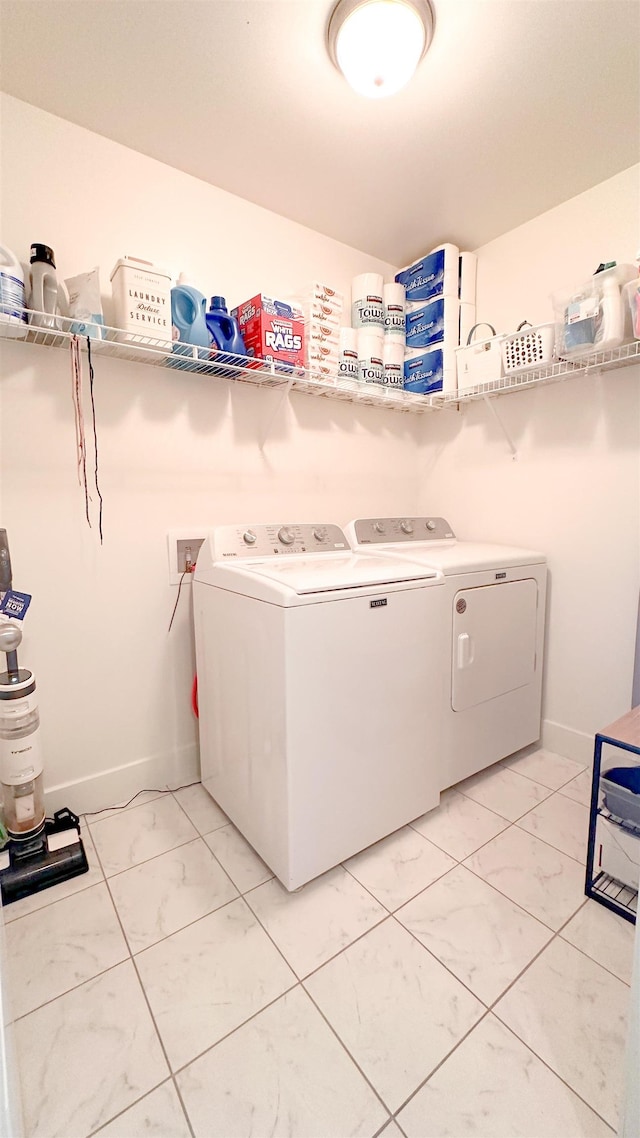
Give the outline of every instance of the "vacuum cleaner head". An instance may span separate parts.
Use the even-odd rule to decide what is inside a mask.
[[[45,830],[33,839],[25,841],[11,840],[0,854],[0,887],[3,906],[86,872],[89,867],[80,832],[79,818],[69,810],[65,808],[46,821]]]

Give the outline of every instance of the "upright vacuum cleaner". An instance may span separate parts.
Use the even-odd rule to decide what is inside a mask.
[[[22,630],[15,618],[21,619],[31,598],[13,591],[11,565],[6,530],[0,529],[0,651],[6,655],[6,671],[0,673],[0,787],[2,794],[2,815],[8,841],[0,851],[0,884],[2,903],[6,904],[88,871],[88,864],[80,832],[79,818],[66,808],[58,811],[51,820],[45,817],[42,756],[39,721],[33,672],[18,666],[17,649],[22,641]]]

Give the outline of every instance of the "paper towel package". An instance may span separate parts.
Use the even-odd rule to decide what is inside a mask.
[[[342,310],[344,299],[343,293],[327,285],[320,282],[314,282],[311,287],[310,297],[312,301],[316,301],[322,304],[333,306],[331,308]]]
[[[308,323],[320,322],[333,328],[339,330],[341,326],[341,313],[331,309],[327,306],[316,303],[308,305],[303,305],[305,318]]]
[[[459,333],[459,344],[466,347],[469,335],[476,322],[476,304],[460,301],[460,308]]]
[[[306,324],[306,335],[307,343],[325,343],[334,345],[337,352],[340,339],[340,328],[337,326],[332,326],[324,322],[316,321],[311,321]]]
[[[459,301],[454,297],[439,297],[420,308],[406,314],[406,348],[426,348],[433,344],[443,341],[458,347],[459,329]]]
[[[451,244],[443,244],[396,274],[395,281],[405,286],[407,311],[419,306],[438,296],[458,297],[459,281],[459,248]]]
[[[321,382],[327,385],[336,386],[338,381],[337,366],[332,363],[328,364],[324,361],[314,360],[309,362],[308,367],[308,371],[312,379],[317,382]]]
[[[477,256],[469,252],[461,252],[459,259],[459,286],[458,290],[459,298],[462,303],[476,304]]]
[[[456,389],[455,349],[439,344],[422,351],[410,348],[405,352],[404,373],[404,390],[411,392],[425,394],[431,394],[442,391],[446,392]]]
[[[337,371],[340,358],[339,348],[332,345],[318,344],[307,344],[307,359],[310,365],[315,361],[323,361],[332,367]]]

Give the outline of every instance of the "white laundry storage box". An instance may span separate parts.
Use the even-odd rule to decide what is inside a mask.
[[[171,279],[168,273],[149,262],[126,256],[117,261],[111,274],[114,314],[114,326],[125,333],[121,338],[127,341],[140,338],[170,344],[172,340],[171,297]]]
[[[503,363],[501,347],[505,338],[504,334],[497,334],[491,324],[476,324],[469,332],[466,345],[456,349],[456,361],[457,385],[459,390],[499,379],[503,376]],[[489,327],[493,335],[488,339],[478,340],[473,338],[477,329],[482,326]]]

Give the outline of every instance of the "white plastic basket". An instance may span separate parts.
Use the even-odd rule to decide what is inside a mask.
[[[524,322],[519,327],[516,333],[506,337],[501,344],[502,360],[505,375],[524,371],[552,364],[554,357],[555,324],[551,323],[533,327]]]

